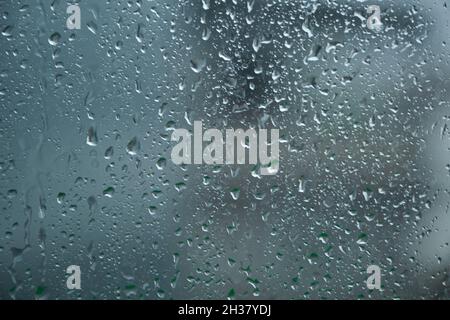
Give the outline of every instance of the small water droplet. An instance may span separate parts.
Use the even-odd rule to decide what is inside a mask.
[[[60,41],[61,37],[61,35],[57,32],[54,33],[50,36],[48,40],[49,44],[53,46],[57,46]]]

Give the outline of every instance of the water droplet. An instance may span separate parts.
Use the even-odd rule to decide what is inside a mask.
[[[59,43],[61,39],[61,35],[57,32],[54,33],[50,36],[48,40],[49,44],[53,46],[57,46]]]
[[[131,156],[137,155],[140,150],[140,143],[137,137],[135,137],[131,139],[127,145],[126,150],[128,154],[133,155]]]
[[[197,58],[199,59],[192,59],[191,62],[191,68],[195,73],[199,73],[203,70],[206,65],[206,59],[202,58]]]
[[[98,141],[97,136],[97,135],[96,131],[94,127],[90,127],[88,130],[86,142],[89,146],[97,146]]]

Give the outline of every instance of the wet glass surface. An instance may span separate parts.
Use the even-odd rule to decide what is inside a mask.
[[[449,9],[445,1],[414,1],[162,0],[94,1],[0,0],[0,299],[266,299],[449,298],[450,234],[450,162]],[[260,175],[253,164],[176,164],[171,160],[173,130],[183,128],[192,131],[194,121],[202,121],[204,129],[279,129],[279,171],[272,175]],[[81,289],[69,289],[67,267],[75,265],[81,270]],[[380,290],[368,287],[368,267],[374,265],[380,268]],[[78,30],[76,11],[66,11],[71,4],[80,10]]]

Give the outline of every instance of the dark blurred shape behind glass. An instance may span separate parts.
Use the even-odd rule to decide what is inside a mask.
[[[424,299],[449,299],[450,235],[450,188],[449,22],[450,12],[445,1],[404,1],[172,0],[82,1],[44,0],[0,0],[0,299],[314,299],[401,298]],[[202,120],[205,128],[276,128],[280,130],[280,171],[274,176],[259,176],[251,165],[175,165],[171,160],[171,132],[176,128],[190,129],[196,120]],[[68,290],[66,269],[73,264],[81,268],[81,290]],[[381,290],[367,289],[367,268],[373,264],[381,268]],[[70,4],[80,7],[81,29],[68,29],[66,22]],[[370,4],[380,6],[382,30],[367,28]]]

